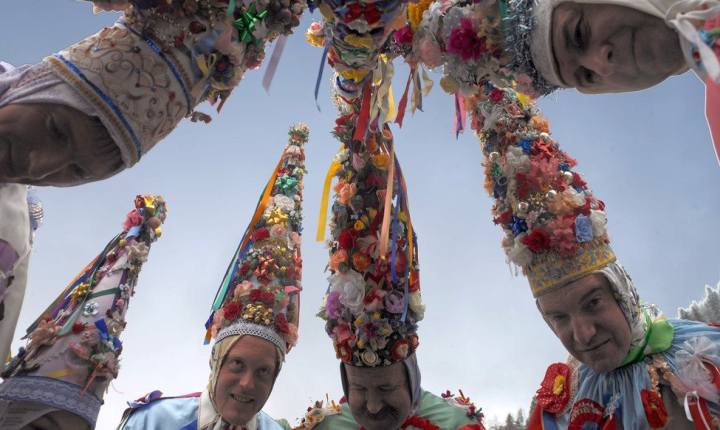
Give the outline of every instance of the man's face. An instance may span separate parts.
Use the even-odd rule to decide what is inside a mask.
[[[395,363],[387,367],[369,368],[363,368],[345,365],[348,385],[348,402],[350,410],[356,422],[367,430],[391,430],[398,429],[411,413],[411,401],[407,375],[403,363]]]
[[[262,408],[270,395],[276,377],[278,354],[274,345],[269,342],[254,336],[243,336],[233,346],[226,356],[218,375],[214,393],[215,405],[223,419],[236,426],[246,425]]]
[[[601,274],[591,274],[538,298],[538,305],[545,319],[570,354],[580,361],[599,373],[611,371],[618,368],[629,352],[631,343],[631,329],[612,292],[608,280]]]
[[[41,185],[69,186],[106,178],[123,168],[119,150],[113,144],[109,135],[98,119],[66,106],[54,104],[11,104],[0,108],[0,182],[8,182]]]
[[[616,5],[600,4],[582,4],[565,1],[553,10],[551,36],[556,65],[565,84],[582,92],[600,93],[605,92],[618,92],[640,90],[656,85],[671,75],[679,72],[685,63],[677,33],[661,19],[631,8]]]

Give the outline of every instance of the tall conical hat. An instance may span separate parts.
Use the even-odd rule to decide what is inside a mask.
[[[253,335],[271,341],[284,355],[294,346],[298,338],[299,308],[302,269],[301,248],[303,179],[305,172],[304,144],[308,141],[309,130],[305,124],[299,124],[290,129],[288,142],[279,161],[262,194],[252,219],[233,257],[213,302],[211,315],[206,324],[207,331],[206,342],[213,338],[217,342],[229,336],[240,335]]]
[[[124,347],[119,337],[126,325],[125,316],[130,299],[134,293],[141,266],[147,259],[150,246],[161,234],[160,226],[165,219],[167,210],[164,200],[158,196],[136,196],[135,207],[127,216],[121,233],[111,240],[95,259],[90,262],[27,330],[28,345],[22,348],[6,367],[2,375],[5,379],[0,386],[0,400],[34,402],[78,415],[94,427],[104,395],[110,383],[119,374],[118,358]]]

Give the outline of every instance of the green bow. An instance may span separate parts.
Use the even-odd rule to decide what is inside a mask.
[[[646,332],[642,343],[631,349],[621,365],[621,367],[638,362],[644,359],[646,355],[654,354],[665,351],[671,346],[674,335],[674,328],[670,323],[663,319],[652,320],[647,312],[643,312],[646,323]]]
[[[248,11],[243,12],[239,18],[233,21],[233,25],[238,29],[241,41],[247,44],[253,43],[257,46],[260,44],[261,40],[255,37],[253,33],[258,22],[267,16],[268,12],[267,9],[257,14],[256,6],[253,2],[247,10]]]

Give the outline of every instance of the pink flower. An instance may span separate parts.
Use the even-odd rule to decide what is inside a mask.
[[[298,328],[295,324],[289,323],[287,325],[288,331],[285,335],[287,342],[290,346],[295,346],[297,342],[298,338]]]
[[[412,30],[409,25],[407,25],[397,30],[394,34],[394,38],[396,42],[401,45],[407,45],[411,44],[413,40],[414,34]]]
[[[342,311],[342,305],[340,301],[340,295],[341,295],[339,291],[333,291],[328,294],[326,301],[326,310],[327,316],[331,319],[339,319],[341,315]]]
[[[140,225],[144,222],[144,217],[135,209],[128,213],[125,221],[123,227],[124,231],[128,231],[132,227]]]
[[[473,27],[472,21],[468,18],[462,18],[460,22],[460,26],[453,29],[450,35],[447,46],[447,52],[457,55],[463,60],[479,59],[487,51],[485,39],[477,36],[477,32]]]
[[[560,256],[569,257],[574,256],[578,248],[578,243],[575,236],[575,216],[564,216],[556,219],[547,224],[551,234],[551,245]]]
[[[421,60],[430,68],[438,67],[443,63],[442,58],[442,52],[438,44],[433,41],[431,37],[424,37],[418,44],[419,55]]]

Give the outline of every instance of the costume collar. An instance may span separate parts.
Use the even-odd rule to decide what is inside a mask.
[[[216,412],[210,398],[208,391],[204,390],[199,399],[198,422],[198,430],[224,430],[228,429],[237,430],[257,430],[257,415],[253,417],[251,421],[241,428],[233,426],[227,427],[218,412]]]
[[[674,336],[674,329],[672,325],[663,318],[659,318],[652,320],[648,312],[644,312],[644,316],[646,323],[646,331],[645,336],[640,344],[632,348],[621,365],[621,367],[641,361],[647,356],[665,351],[670,347]]]

